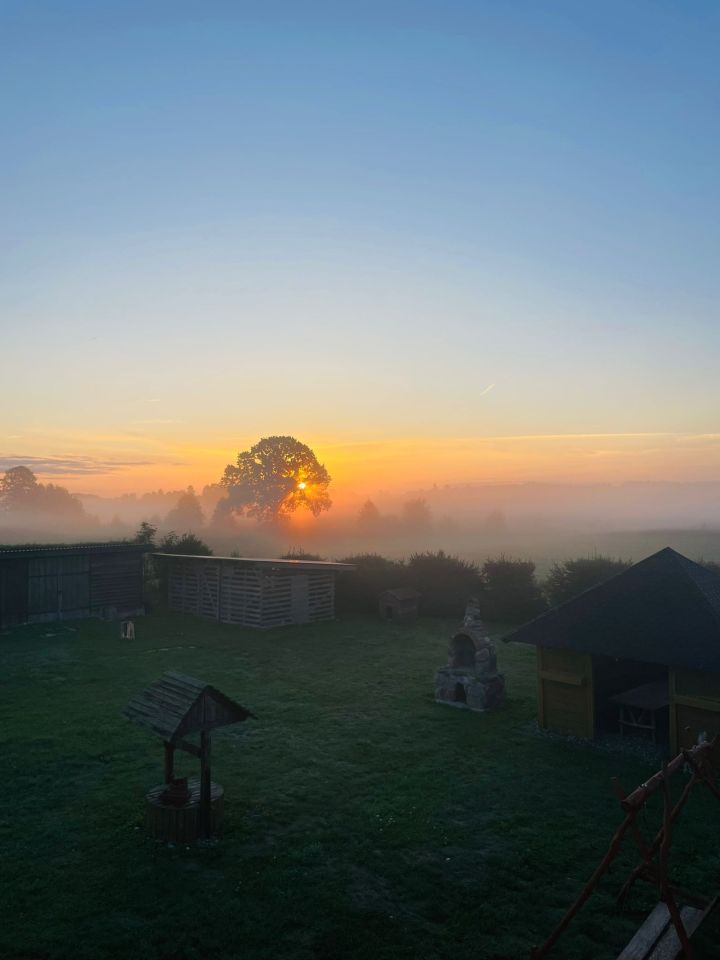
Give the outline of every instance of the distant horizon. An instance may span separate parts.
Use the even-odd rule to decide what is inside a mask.
[[[332,475],[331,489],[351,496],[367,496],[382,490],[392,493],[443,486],[545,484],[579,486],[632,483],[720,483],[720,434],[676,434],[659,432],[619,434],[569,434],[427,438],[419,437],[345,441],[313,441],[303,434],[297,438],[309,444]],[[84,454],[66,454],[59,445],[52,454],[43,453],[41,443],[33,443],[34,453],[23,455],[18,449],[0,446],[0,472],[18,465],[28,466],[43,482],[58,483],[74,493],[108,496],[192,487],[198,489],[219,481],[227,464],[234,462],[237,454],[261,438],[257,436],[241,439],[234,450],[178,449],[160,456],[145,448],[146,458],[126,452],[124,457],[109,456],[107,447]]]
[[[720,193],[720,126],[717,113],[719,4],[497,3],[474,2],[366,4],[357,9],[284,2],[262,9],[246,4],[94,5],[76,0],[30,4],[10,0],[0,13],[5,141],[0,176],[8,186],[0,228],[0,297],[5,404],[0,411],[0,462],[28,461],[44,479],[102,494],[214,483],[238,453],[266,435],[290,434],[310,446],[331,473],[336,498],[447,483],[709,482],[720,478],[720,423],[718,412]]]

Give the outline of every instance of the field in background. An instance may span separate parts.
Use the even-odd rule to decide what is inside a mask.
[[[510,529],[501,533],[485,534],[475,531],[456,530],[450,533],[436,530],[408,536],[394,535],[390,538],[351,536],[292,536],[264,538],[257,535],[252,540],[216,534],[209,530],[200,533],[218,555],[227,555],[234,550],[245,556],[277,556],[294,549],[320,554],[327,559],[338,559],[358,553],[377,553],[395,559],[406,558],[415,552],[442,550],[482,564],[488,558],[504,555],[517,559],[530,559],[536,563],[538,576],[545,578],[554,562],[600,554],[637,562],[668,545],[693,560],[702,559],[720,561],[720,529],[672,529],[603,531],[555,529]]]
[[[618,775],[626,788],[644,781],[656,766],[646,758],[542,736],[535,731],[534,650],[499,644],[499,659],[508,681],[509,703],[495,713],[478,715],[433,703],[432,672],[445,661],[450,623],[426,620],[405,629],[364,618],[260,633],[169,615],[138,620],[135,642],[120,642],[117,625],[94,621],[26,627],[0,633],[3,786],[0,819],[0,886],[3,891],[0,955],[9,960],[134,958],[138,960],[307,960],[427,958],[519,960],[547,934],[593,870],[620,818],[609,777]],[[166,847],[142,836],[143,792],[162,778],[160,740],[126,722],[119,711],[133,694],[171,667],[207,680],[257,713],[260,718],[214,736],[213,775],[226,789],[226,833],[220,844],[207,848]],[[637,890],[631,914],[617,915],[614,902],[622,871],[618,867],[573,925],[553,958],[614,959],[653,901],[651,890]],[[720,864],[716,840],[717,800],[696,794],[678,831],[677,878],[703,893],[713,890]],[[706,930],[697,959],[715,957],[713,930]],[[193,758],[181,757],[182,770],[195,774]]]

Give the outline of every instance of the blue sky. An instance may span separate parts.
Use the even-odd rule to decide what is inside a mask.
[[[292,432],[320,444],[529,435],[660,433],[715,436],[718,429],[720,138],[718,128],[720,7],[714,3],[142,3],[56,3],[0,3],[0,178],[0,301],[6,390],[17,400],[0,412],[0,455],[117,456],[196,465],[227,462],[224,451],[266,434]]]

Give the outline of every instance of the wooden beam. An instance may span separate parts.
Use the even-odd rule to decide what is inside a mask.
[[[211,750],[210,731],[201,731],[201,747],[200,751],[201,773],[199,811],[199,834],[200,838],[208,838],[211,833],[211,770],[210,766]]]
[[[165,753],[164,760],[164,779],[166,784],[169,784],[174,778],[174,748],[173,744],[167,741],[164,741],[164,749]]]
[[[688,760],[685,753],[681,753],[660,771],[626,797],[621,803],[622,808],[627,812],[633,809],[639,809],[645,802],[648,797],[662,787],[664,780],[682,769]],[[699,760],[702,755],[713,748],[715,740],[697,745],[687,752],[689,758]]]
[[[577,676],[553,670],[543,670],[539,671],[541,679],[561,683],[568,685],[583,687],[588,686],[588,678],[584,676]]]

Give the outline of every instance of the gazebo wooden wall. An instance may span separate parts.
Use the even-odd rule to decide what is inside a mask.
[[[0,548],[0,626],[97,616],[112,611],[120,615],[137,615],[143,613],[143,555],[148,547],[132,544],[75,544],[71,545],[26,545]]]
[[[165,554],[157,554],[168,566],[168,603],[171,610],[192,614],[221,622],[259,628],[263,628],[333,619],[335,615],[335,574],[337,570],[348,569],[348,565],[313,561],[297,561],[212,557],[193,557]]]
[[[633,693],[642,686],[667,685],[659,711],[669,707],[669,738],[672,751],[694,745],[703,734],[708,739],[720,734],[720,575],[667,547],[518,628],[503,639],[534,644],[537,648],[539,725],[546,729],[579,737],[592,737],[604,728],[605,708],[624,692],[617,684],[623,679],[626,693]],[[617,687],[609,693],[608,679]]]
[[[720,735],[720,674],[714,673],[674,669],[669,674],[670,716],[670,731],[671,745],[674,751],[693,746],[703,732],[708,740]]]
[[[584,738],[592,738],[595,730],[592,661],[592,655],[571,650],[537,647],[538,684],[538,719],[540,727],[564,734]]]

